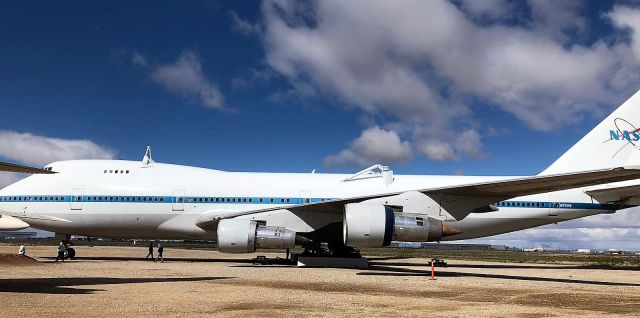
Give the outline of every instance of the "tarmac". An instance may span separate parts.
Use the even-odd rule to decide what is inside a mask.
[[[511,264],[471,261],[450,261],[447,268],[437,268],[436,280],[430,280],[430,268],[426,266],[427,259],[372,258],[369,269],[302,268],[272,265],[253,265],[251,259],[258,254],[226,254],[205,250],[186,250],[165,248],[165,263],[142,259],[147,253],[146,247],[76,247],[78,259],[55,263],[56,246],[27,246],[27,254],[34,259],[17,257],[17,246],[0,246],[0,317],[129,317],[147,315],[178,317],[392,317],[637,317],[640,310],[640,271],[596,269],[572,265]],[[285,255],[260,253],[269,257]]]

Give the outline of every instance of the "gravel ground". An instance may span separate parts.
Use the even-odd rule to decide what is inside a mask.
[[[232,255],[200,250],[165,249],[165,264],[142,260],[147,251],[145,247],[76,247],[80,259],[55,264],[55,247],[27,247],[28,254],[40,262],[22,262],[7,254],[17,254],[17,246],[0,246],[0,317],[102,317],[154,315],[181,317],[203,316],[230,317],[264,316],[269,317],[382,317],[568,317],[637,316],[640,308],[640,272],[632,270],[587,269],[574,266],[495,263],[472,261],[451,261],[448,268],[438,268],[437,281],[429,280],[430,272],[424,264],[427,259],[397,259],[373,260],[370,270],[301,268],[280,266],[253,266],[250,261],[252,254]],[[284,256],[272,253],[269,257]]]

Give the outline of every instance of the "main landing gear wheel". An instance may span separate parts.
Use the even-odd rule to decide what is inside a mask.
[[[76,253],[74,248],[67,248],[66,252],[65,253],[65,258],[67,258],[71,260],[75,259],[75,257]]]
[[[313,243],[302,246],[305,248],[301,255],[305,256],[318,257],[328,257],[351,258],[362,258],[360,252],[357,248],[345,245],[341,243],[331,243],[324,245],[317,242],[311,242]]]

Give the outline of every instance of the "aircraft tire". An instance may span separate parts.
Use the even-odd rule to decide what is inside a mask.
[[[66,254],[67,258],[73,260],[75,257],[75,249],[71,248],[67,248],[67,250]]]

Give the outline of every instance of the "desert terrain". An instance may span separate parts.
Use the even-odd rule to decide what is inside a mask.
[[[131,317],[135,316],[214,317],[449,317],[598,317],[607,316],[636,317],[640,311],[640,272],[633,269],[614,270],[596,269],[574,265],[550,265],[451,260],[447,268],[437,268],[436,281],[429,280],[430,272],[423,257],[406,259],[389,257],[373,259],[369,270],[301,268],[286,266],[253,265],[251,260],[256,254],[230,255],[204,250],[165,249],[165,262],[161,263],[143,259],[147,252],[146,247],[76,247],[79,258],[61,263],[54,262],[55,246],[27,246],[27,252],[33,259],[17,257],[17,246],[0,246],[0,317]],[[259,253],[271,257],[284,255]]]

